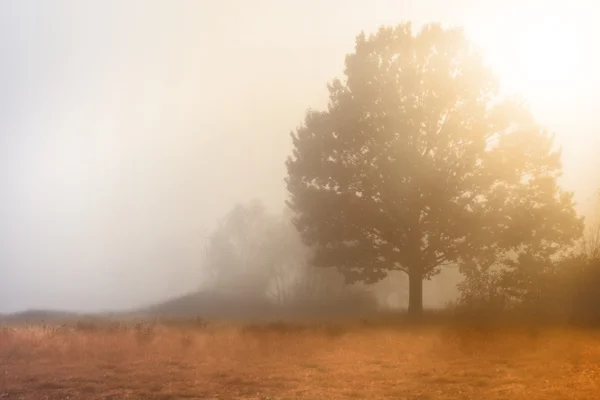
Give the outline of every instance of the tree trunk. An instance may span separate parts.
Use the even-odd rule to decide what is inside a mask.
[[[409,297],[408,312],[409,316],[417,319],[421,317],[423,313],[423,278],[420,269],[410,269],[409,276]]]

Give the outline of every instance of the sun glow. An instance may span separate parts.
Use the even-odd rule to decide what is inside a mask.
[[[503,90],[507,92],[520,94],[534,103],[543,102],[549,96],[563,96],[576,89],[580,82],[581,54],[580,50],[581,40],[577,33],[577,27],[572,24],[558,18],[544,18],[542,19],[533,19],[516,24],[510,24],[510,29],[504,29],[495,36],[491,32],[484,48],[489,62],[500,78]]]
[[[600,87],[600,79],[597,72],[600,65],[600,54],[596,49],[595,41],[600,35],[600,29],[595,21],[598,7],[575,0],[573,5],[566,7],[549,2],[533,0],[501,10],[487,10],[486,19],[479,15],[472,17],[464,24],[467,36],[475,42],[483,52],[488,63],[500,80],[500,89],[504,95],[517,95],[526,101],[538,121],[556,134],[556,144],[561,147],[564,173],[561,183],[570,190],[578,189],[580,203],[587,204],[586,188],[598,186],[585,181],[593,164],[597,166],[597,151],[600,139],[597,133],[598,114],[594,111]]]

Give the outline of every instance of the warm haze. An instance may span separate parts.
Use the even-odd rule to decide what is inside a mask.
[[[592,2],[508,1],[320,1],[314,0],[202,1],[22,1],[0,4],[1,93],[0,188],[0,399],[350,399],[593,399],[600,393],[600,184],[598,177],[600,62],[596,49],[598,9]]]
[[[0,6],[0,31],[2,100],[0,158],[0,217],[0,313],[39,307],[78,310],[125,309],[193,290],[198,285],[202,240],[214,227],[217,219],[238,202],[258,197],[275,210],[283,209],[285,160],[292,146],[288,133],[298,125],[306,108],[325,106],[325,84],[343,71],[343,55],[352,50],[355,36],[362,30],[371,33],[380,25],[411,20],[417,25],[437,21],[449,26],[463,26],[468,37],[481,47],[508,93],[518,92],[529,102],[537,120],[556,133],[557,144],[563,148],[564,187],[575,191],[580,212],[587,212],[588,200],[600,184],[595,178],[600,137],[600,114],[594,109],[600,102],[600,57],[596,51],[598,5],[590,1],[555,2],[547,1],[344,1],[235,1],[161,1],[5,1]]]

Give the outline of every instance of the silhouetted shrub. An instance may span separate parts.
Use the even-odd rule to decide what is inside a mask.
[[[566,302],[571,306],[568,310],[571,322],[579,324],[593,325],[597,326],[600,325],[600,258],[593,260],[575,260],[581,264],[574,267],[573,277],[569,279],[565,279],[569,286],[567,292],[570,301]]]

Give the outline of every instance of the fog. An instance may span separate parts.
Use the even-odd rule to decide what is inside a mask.
[[[475,32],[496,14],[511,10],[478,7],[479,1],[378,1],[376,10],[365,1],[302,1],[54,1],[20,1],[4,1],[0,6],[0,105],[0,313],[35,308],[87,311],[128,309],[191,291],[203,283],[200,268],[205,240],[221,217],[237,203],[257,198],[277,212],[285,207],[284,162],[291,149],[289,133],[302,121],[306,108],[326,105],[326,83],[342,72],[344,55],[352,50],[355,36],[363,29],[370,31],[382,24],[412,20],[418,23],[433,21],[465,25],[467,32]],[[591,76],[585,88],[578,87],[578,97],[558,96],[537,109],[533,92],[532,107],[541,121],[557,132],[558,143],[564,147],[565,186],[575,191],[582,211],[594,188],[581,178],[599,167],[591,149],[599,144],[600,117],[592,105],[599,103],[600,79]],[[596,58],[588,60],[586,72],[600,66]],[[562,11],[557,8],[547,11],[557,16]]]

